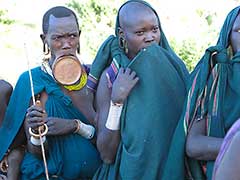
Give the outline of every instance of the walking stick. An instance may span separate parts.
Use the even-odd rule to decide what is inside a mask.
[[[46,179],[49,180],[48,170],[47,163],[46,159],[45,150],[42,137],[44,136],[42,135],[46,133],[48,129],[46,124],[44,125],[45,129],[45,133],[42,134],[42,128],[43,130],[42,126],[38,127],[39,139],[40,137],[41,150],[44,164]],[[31,90],[33,105],[40,105],[40,101],[37,101],[36,103],[34,92],[33,84],[32,75],[30,67],[30,64],[27,51],[26,43],[24,43],[24,47],[27,61],[28,65],[28,70],[30,82]],[[28,130],[31,131],[31,128]]]

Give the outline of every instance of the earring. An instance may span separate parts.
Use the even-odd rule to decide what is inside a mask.
[[[43,45],[43,61],[48,61],[49,60],[51,56],[49,47],[48,46],[45,42]]]
[[[122,49],[124,49],[124,41],[125,41],[123,37],[120,36],[118,40],[119,44],[119,47]]]
[[[80,44],[78,42],[77,49],[77,53],[80,54]]]
[[[126,40],[122,37],[120,36],[118,40],[119,42],[119,46],[122,50],[123,49],[126,54],[128,53],[128,46]]]
[[[45,42],[43,45],[43,51],[44,55],[49,55],[50,51],[50,50],[47,44]]]
[[[128,53],[128,46],[126,41],[125,39],[124,50],[127,55]]]

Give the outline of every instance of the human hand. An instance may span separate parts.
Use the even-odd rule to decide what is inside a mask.
[[[45,110],[40,106],[36,104],[37,105],[33,105],[27,109],[26,118],[24,125],[26,131],[27,129],[27,132],[29,128],[36,129],[39,127],[44,125],[45,124],[47,115]]]
[[[130,70],[132,69],[126,68],[125,70],[122,68],[120,68],[116,79],[113,84],[112,88],[112,92],[111,97],[113,103],[116,103],[123,104],[124,101],[128,96],[134,86],[135,86],[139,79],[136,75],[135,71]]]
[[[46,120],[46,124],[48,127],[48,131],[47,135],[62,135],[71,133],[75,130],[77,123],[76,125],[74,120],[71,120],[63,119],[52,117],[48,117]]]

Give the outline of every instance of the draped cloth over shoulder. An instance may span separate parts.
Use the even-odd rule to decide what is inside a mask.
[[[99,155],[95,147],[89,141],[77,134],[68,134],[70,135],[54,136],[48,136],[47,138],[49,149],[47,160],[49,175],[56,175],[61,179],[75,179],[92,177],[95,171],[101,163]],[[31,90],[28,72],[24,72],[20,77],[13,92],[2,126],[0,129],[0,139],[1,143],[0,152],[1,159],[16,135],[24,120],[26,111],[29,106],[31,98]],[[42,71],[40,67],[32,69],[32,76],[35,95],[44,90],[48,94],[48,98],[45,107],[47,113],[49,117],[57,117],[72,120],[76,118],[88,124],[88,122],[81,112],[76,109],[73,105],[70,97],[64,94],[61,89],[50,75]],[[32,154],[26,152],[21,167],[21,179],[45,179],[43,162]]]
[[[112,165],[104,164],[100,167],[95,175],[94,179],[161,179],[163,174],[170,144],[173,132],[181,114],[186,92],[186,87],[188,76],[187,69],[183,63],[170,48],[162,30],[161,31],[161,40],[160,45],[154,44],[145,49],[141,50],[133,60],[129,60],[122,50],[118,45],[117,37],[111,36],[105,41],[99,50],[90,72],[94,79],[98,80],[103,70],[110,65],[117,72],[120,67],[126,68],[127,67],[135,71],[140,80],[129,95],[127,100],[124,105],[121,117],[121,139],[115,161]],[[134,1],[136,2],[145,3],[142,1]],[[119,25],[117,17],[117,27]],[[129,0],[127,3],[134,2]],[[148,4],[144,4],[151,8]],[[173,162],[173,167],[176,162]],[[169,177],[164,178],[169,180]]]
[[[240,97],[240,70],[239,72],[240,64],[240,54],[238,53],[231,57],[229,49],[230,35],[234,22],[239,12],[240,7],[237,7],[229,13],[222,27],[218,41],[216,45],[208,48],[193,72],[191,77],[192,79],[188,93],[188,98],[186,103],[181,126],[185,128],[185,132],[186,134],[191,127],[193,121],[197,119],[206,121],[206,135],[216,137],[223,138],[230,127],[240,116],[240,103],[238,100]],[[189,167],[193,177],[197,178],[201,177],[201,168],[197,168],[200,163],[189,158]],[[214,161],[207,161],[207,179],[211,179]],[[184,152],[184,145],[182,142],[182,149]]]
[[[118,37],[118,33],[117,31],[120,26],[119,21],[119,13],[116,19],[115,36],[113,35],[109,36],[104,42],[101,46],[98,52],[92,65],[95,68],[91,68],[89,75],[87,84],[88,88],[93,90],[94,91],[96,90],[98,83],[98,81],[100,77],[103,70],[110,65],[113,59],[121,59],[124,54],[119,47]],[[186,81],[186,77],[188,76],[188,72],[185,68],[185,66],[179,58],[174,52],[169,45],[167,40],[162,30],[161,25],[160,27],[161,35],[161,40],[159,45],[170,53],[173,59],[175,59],[176,63],[179,64],[175,67],[179,70],[179,72],[183,73],[182,77],[185,83]],[[125,3],[121,6],[119,10],[126,4],[129,3],[134,2],[138,2],[143,4],[147,6],[152,9],[152,10],[156,15],[158,19],[159,25],[160,25],[160,20],[159,20],[157,12],[147,3],[145,1],[137,0],[130,0]]]

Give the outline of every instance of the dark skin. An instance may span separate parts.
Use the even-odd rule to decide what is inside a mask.
[[[230,40],[234,55],[235,54],[237,54],[235,53],[240,51],[240,41],[239,43],[240,39],[240,16],[239,14],[236,18],[236,19],[231,31]]]
[[[1,88],[0,99],[1,104],[0,113],[0,126],[1,126],[4,116],[9,100],[13,89],[11,85],[12,84],[10,84],[7,82],[3,80],[0,80],[0,90]]]
[[[104,71],[100,79],[96,95],[97,108],[98,120],[98,130],[97,147],[100,153],[102,159],[105,163],[110,164],[114,162],[116,154],[120,140],[120,130],[110,130],[105,126],[107,119],[110,106],[110,102],[123,104],[131,92],[131,91],[139,80],[135,72],[128,68],[124,69],[120,67],[116,80],[114,81],[112,89],[109,89],[107,85],[106,71]],[[121,9],[120,14],[120,22],[121,28],[119,28],[119,33],[118,35],[123,37],[127,41],[128,47],[128,53],[126,54],[131,61],[134,58],[140,50],[148,46],[154,42],[159,43],[160,39],[160,35],[159,26],[156,15],[147,7],[138,3],[128,3]],[[128,15],[126,19],[126,15]]]
[[[226,151],[223,157],[216,173],[215,179],[222,180],[227,179],[232,180],[239,179],[240,175],[239,173],[240,163],[239,153],[240,145],[240,133],[238,132],[237,132],[232,139],[229,146]],[[232,29],[231,32],[230,39],[233,51],[234,54],[240,51],[239,40],[240,42],[240,14],[239,14],[236,19]]]
[[[50,49],[51,53],[50,65],[54,62],[57,57],[70,54],[76,56],[77,48],[79,43],[80,33],[75,19],[73,15],[69,17],[57,18],[51,15],[49,21],[49,28],[47,34],[42,34],[41,37],[43,42],[47,44]],[[37,155],[41,156],[41,151],[40,147],[35,146],[29,141],[30,137],[28,131],[28,127],[36,128],[44,124],[48,125],[48,131],[47,136],[56,136],[69,134],[73,133],[77,129],[77,125],[76,121],[54,117],[48,117],[45,111],[45,104],[48,98],[47,92],[43,91],[40,98],[41,106],[36,105],[32,105],[28,108],[24,125],[25,127],[25,132],[27,135],[28,143],[28,147],[29,151]],[[62,91],[71,98],[73,103],[85,116],[91,124],[94,124],[95,111],[93,107],[93,96],[90,92],[89,94],[86,86],[80,90],[76,91],[70,91],[61,86]]]
[[[186,143],[186,152],[188,156],[199,160],[205,160],[207,161],[211,160],[215,160],[219,152],[221,145],[223,141],[223,138],[219,138],[206,136],[206,132],[205,125],[206,121],[205,120],[201,120],[199,121],[195,120],[189,132]],[[239,47],[240,41],[240,33],[239,35],[240,29],[240,15],[238,15],[234,23],[230,36],[230,44],[233,50],[234,55],[235,53],[240,51],[240,45]]]
[[[24,140],[22,138],[18,138],[18,140],[13,142],[10,148],[11,150],[11,151],[8,155],[7,159],[4,160],[6,160],[5,163],[8,164],[7,179],[10,180],[14,180],[18,178],[19,174],[19,166],[16,166],[16,164],[20,164],[22,160],[24,151],[24,149],[20,147],[18,142],[21,142],[21,144]],[[1,104],[0,113],[0,126],[1,126],[4,116],[9,100],[12,92],[13,88],[9,83],[3,80],[0,80],[0,90],[1,88],[0,99]]]

